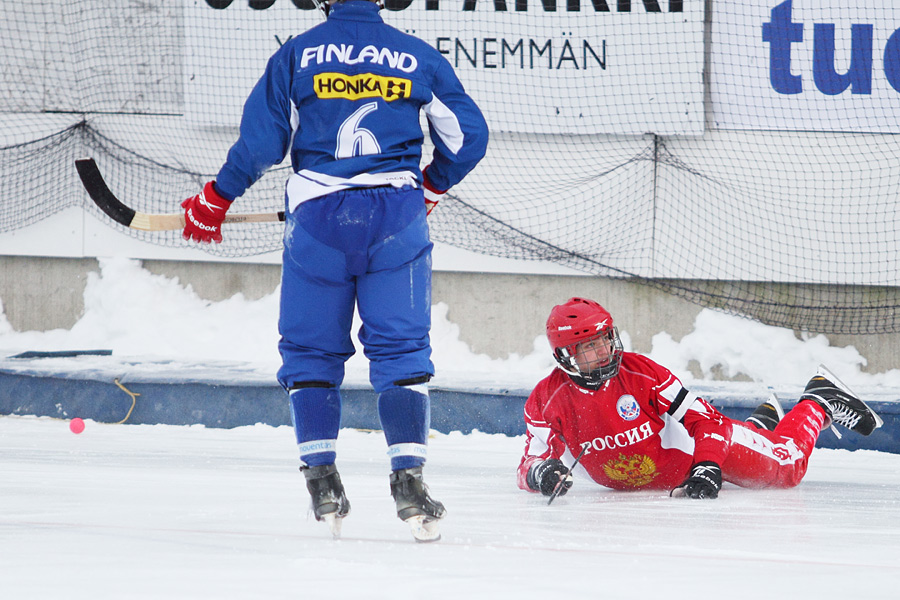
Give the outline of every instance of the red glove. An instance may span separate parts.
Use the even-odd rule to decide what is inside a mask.
[[[426,216],[430,215],[435,206],[438,204],[440,199],[447,190],[440,191],[435,188],[428,178],[427,172],[430,165],[423,168],[423,187],[426,209]]]
[[[221,243],[223,239],[221,232],[221,225],[225,218],[226,213],[232,203],[219,195],[212,181],[206,184],[202,192],[198,195],[185,200],[181,205],[185,210],[185,225],[182,236],[186,240],[193,240],[197,242],[208,243],[212,242]]]

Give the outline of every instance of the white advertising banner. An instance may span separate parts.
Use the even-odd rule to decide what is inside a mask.
[[[381,14],[387,23],[429,42],[450,61],[467,90],[481,106],[493,131],[543,133],[699,135],[703,133],[703,0],[392,0]],[[243,103],[269,58],[285,41],[322,21],[319,10],[308,10],[312,0],[185,0],[185,93],[187,117],[197,124],[233,126],[238,124]]]
[[[721,129],[788,130],[899,133],[900,129],[900,4],[897,0],[856,0],[852,2],[823,2],[819,0],[754,0],[739,2],[718,2],[714,4],[712,33],[711,90],[714,124]]]

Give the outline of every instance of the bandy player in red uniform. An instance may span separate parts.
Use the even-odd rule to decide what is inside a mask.
[[[785,416],[776,398],[760,406],[746,423],[730,419],[684,387],[668,369],[639,354],[624,351],[611,315],[595,301],[573,298],[551,310],[546,331],[559,366],[536,386],[525,404],[526,446],[517,474],[519,488],[548,495],[566,493],[573,483],[569,469],[584,448],[579,465],[596,483],[618,490],[671,490],[671,494],[697,498],[716,498],[724,481],[751,488],[796,486],[806,473],[809,456],[822,429],[836,423],[867,436],[883,424],[881,418],[822,366],[809,382],[798,404]]]

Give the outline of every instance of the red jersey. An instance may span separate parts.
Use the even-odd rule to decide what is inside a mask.
[[[624,352],[618,374],[595,391],[579,387],[559,368],[537,384],[525,404],[526,438],[525,452],[518,469],[518,486],[529,491],[526,481],[528,470],[534,463],[550,458],[558,458],[570,466],[583,446],[589,446],[579,464],[596,483],[615,489],[671,489],[682,483],[693,463],[710,460],[722,465],[728,453],[731,436],[732,422],[702,399],[687,390],[669,370],[640,354]]]

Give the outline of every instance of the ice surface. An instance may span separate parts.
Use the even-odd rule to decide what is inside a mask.
[[[433,434],[425,474],[433,495],[448,506],[441,542],[417,545],[394,513],[388,485],[389,464],[380,432],[341,431],[338,464],[353,508],[338,542],[311,516],[290,427],[254,426],[229,430],[155,425],[105,425],[88,421],[84,434],[71,434],[65,421],[31,417],[0,417],[0,543],[3,564],[0,595],[4,599],[213,598],[219,600],[257,598],[366,599],[649,598],[896,598],[900,576],[900,456],[870,451],[816,450],[804,483],[791,490],[746,490],[726,484],[718,500],[673,499],[660,492],[614,492],[578,478],[572,491],[548,507],[545,498],[518,490],[514,478],[524,438],[485,434]]]

